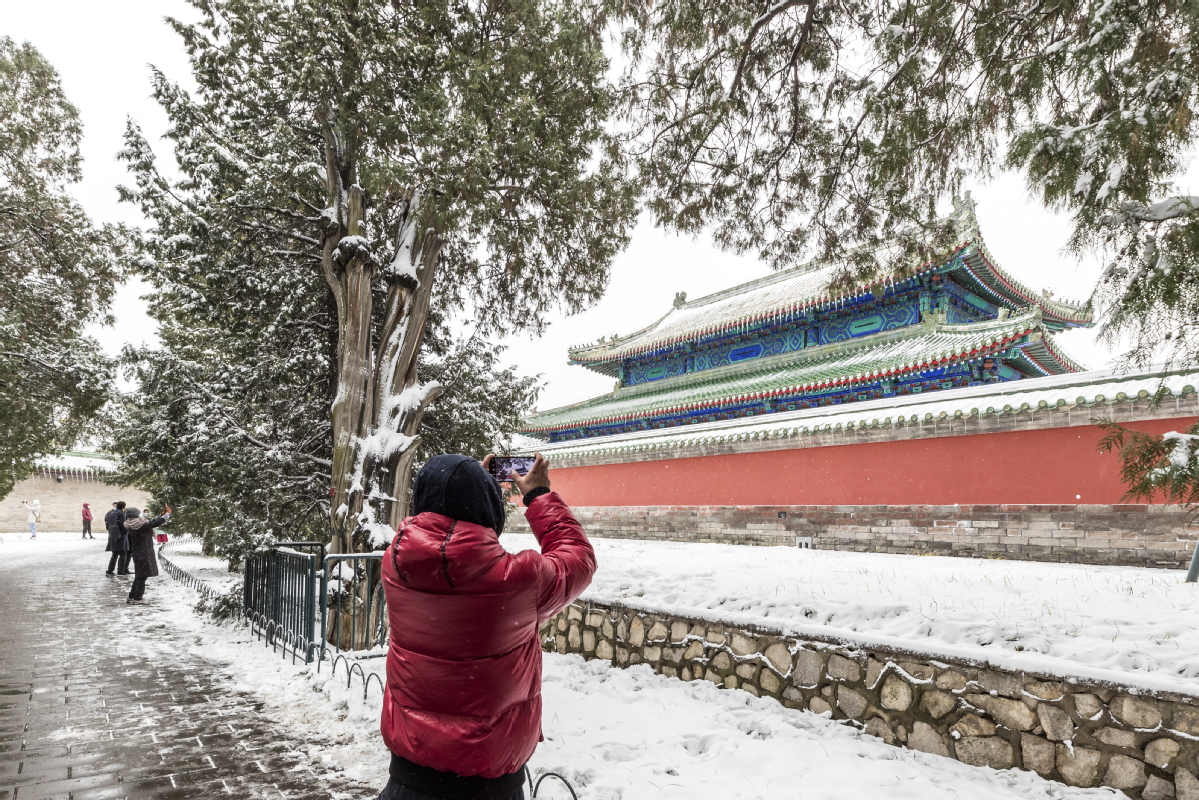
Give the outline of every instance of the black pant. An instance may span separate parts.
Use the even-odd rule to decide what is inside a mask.
[[[442,800],[438,796],[425,793],[401,785],[395,779],[391,779],[380,795],[378,800]],[[523,787],[509,796],[504,800],[524,800],[526,794]]]
[[[133,582],[129,595],[129,599],[140,600],[143,598],[146,583],[148,576],[141,574],[137,574]]]
[[[128,550],[120,552],[112,552],[107,570],[107,574],[112,574],[115,566],[119,574],[128,574],[129,554]]]
[[[91,520],[83,520],[83,534],[86,536],[91,536]]]

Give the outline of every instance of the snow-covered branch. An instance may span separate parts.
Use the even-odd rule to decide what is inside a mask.
[[[281,450],[277,445],[273,445],[254,436],[237,423],[224,409],[221,400],[206,387],[188,377],[184,376],[186,380],[198,391],[213,401],[217,413],[236,431],[249,442],[263,449],[275,451]],[[332,467],[332,462],[306,453],[298,452],[291,452],[288,454],[309,460],[321,466]]]
[[[1199,443],[1199,435],[1188,434],[1175,431],[1170,431],[1162,435],[1163,441],[1174,441],[1175,444],[1170,457],[1170,461],[1173,466],[1180,469],[1186,469],[1196,454],[1195,448]]]
[[[1191,195],[1170,197],[1150,205],[1133,202],[1124,202],[1117,211],[1112,213],[1105,219],[1110,225],[1117,226],[1130,222],[1141,223],[1158,223],[1192,215],[1199,209],[1199,196]]]

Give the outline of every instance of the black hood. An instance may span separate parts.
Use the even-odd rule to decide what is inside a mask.
[[[431,511],[457,520],[474,523],[493,530],[498,535],[502,533],[505,519],[503,493],[497,481],[474,459],[461,455],[441,455],[433,458],[424,466],[416,477],[413,493],[413,515]]]

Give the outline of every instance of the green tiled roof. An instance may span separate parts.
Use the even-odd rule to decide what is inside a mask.
[[[1043,325],[1039,308],[1010,319],[964,325],[925,323],[859,339],[806,349],[798,352],[616,390],[608,395],[530,416],[521,431],[534,434],[634,418],[643,418],[777,395],[844,386],[936,366],[949,361],[995,353],[1027,336],[1037,348],[1037,355],[1056,372],[1079,371],[1081,367],[1058,353]]]
[[[1161,370],[1126,375],[1112,370],[1100,370],[899,397],[668,428],[530,446],[526,452],[540,451],[552,461],[592,457],[605,458],[686,457],[690,448],[733,442],[782,441],[824,432],[881,429],[905,425],[920,425],[948,419],[981,417],[1066,407],[1097,408],[1151,397],[1164,390],[1165,396],[1179,398],[1194,394],[1199,386],[1199,371],[1194,369],[1169,372]]]
[[[681,304],[647,327],[625,336],[569,348],[571,361],[594,367],[712,335],[717,335],[775,319],[800,310],[822,310],[871,294],[874,288],[939,269],[940,264],[929,263],[901,276],[888,274],[845,294],[831,292],[828,285],[840,266],[836,264],[810,264],[770,275],[711,295]],[[956,271],[989,301],[1013,311],[1030,307],[1040,308],[1050,329],[1092,324],[1092,315],[1084,305],[1057,301],[1027,287],[998,266],[982,241],[972,204],[967,197],[951,218],[961,238],[946,261],[956,261]]]

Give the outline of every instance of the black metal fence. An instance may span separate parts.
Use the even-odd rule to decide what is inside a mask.
[[[214,597],[217,593],[204,581],[196,577],[170,560],[167,554],[167,550],[180,543],[179,538],[160,545],[158,551],[158,560],[164,570],[176,580],[208,597]]]
[[[301,658],[307,663],[333,660],[335,672],[339,661],[384,656],[388,640],[388,621],[381,579],[382,553],[325,555],[324,545],[316,542],[285,542],[268,551],[263,551],[246,558],[243,589],[243,612],[245,620],[270,647],[282,647],[285,658],[290,649],[293,660]]]
[[[271,550],[254,554],[246,559],[243,589],[243,613],[246,620],[270,646],[282,646],[285,657],[290,648],[294,662],[298,656],[311,663],[321,644],[316,637],[317,601],[317,578],[322,556],[314,553],[304,553],[292,548],[296,545],[323,547],[318,543],[285,543]]]
[[[321,573],[321,594],[326,600],[322,607],[322,659],[332,652],[334,656],[353,653],[356,658],[367,658],[385,655],[388,631],[385,597],[381,579],[382,553],[329,554],[325,560],[325,567]]]

